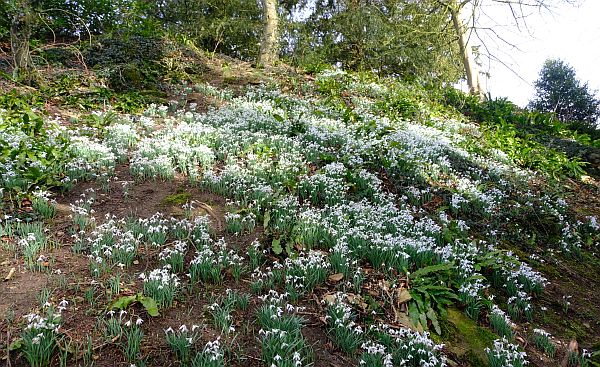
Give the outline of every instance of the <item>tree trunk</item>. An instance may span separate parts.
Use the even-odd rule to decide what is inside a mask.
[[[278,5],[277,0],[263,0],[264,31],[259,55],[258,64],[263,67],[268,67],[278,60],[279,51],[278,26],[279,28]]]
[[[484,100],[485,96],[481,87],[477,66],[473,58],[472,51],[468,43],[466,35],[466,28],[460,18],[459,10],[452,8],[451,7],[450,12],[454,28],[458,38],[459,47],[463,64],[465,70],[469,91],[473,95],[478,96],[480,100]]]
[[[13,76],[16,77],[20,75],[28,74],[32,66],[32,61],[29,47],[29,43],[32,31],[33,13],[28,1],[18,1],[18,7],[13,15],[11,20],[10,33],[11,48],[14,64]]]

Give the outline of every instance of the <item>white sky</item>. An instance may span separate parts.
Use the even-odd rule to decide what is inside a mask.
[[[518,105],[525,106],[534,93],[533,83],[536,79],[544,61],[549,58],[559,58],[565,61],[575,69],[578,79],[589,84],[592,90],[600,90],[600,0],[580,0],[577,6],[565,4],[553,6],[552,13],[532,11],[527,20],[529,31],[521,28],[521,33],[510,23],[514,23],[506,6],[497,5],[484,8],[479,23],[485,26],[494,26],[501,37],[518,46],[520,50],[514,49],[495,38],[486,42],[491,52],[518,73],[524,80],[498,62],[492,62],[489,71],[492,77],[483,83],[494,98],[506,97]],[[481,43],[474,39],[473,45]],[[489,70],[485,66],[482,70]]]

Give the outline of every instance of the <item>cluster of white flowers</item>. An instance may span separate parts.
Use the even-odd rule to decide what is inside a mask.
[[[326,204],[329,205],[334,205],[339,203],[344,199],[348,188],[342,177],[334,176],[324,173],[317,173],[303,178],[299,181],[299,195],[302,199],[307,200],[316,205]]]
[[[364,329],[354,321],[354,316],[351,308],[346,301],[347,297],[345,293],[337,292],[334,297],[333,302],[328,305],[330,310],[325,318],[327,322],[332,324],[332,327],[338,328],[344,328],[356,334],[362,334]]]
[[[502,320],[507,325],[511,327],[515,326],[515,325],[510,319],[507,314],[496,305],[492,305],[491,311],[490,312],[490,316],[493,317],[497,317]]]
[[[120,123],[115,123],[110,125],[105,128],[105,133],[104,142],[111,150],[118,160],[122,162],[128,158],[128,152],[138,141],[140,137],[135,125],[130,122],[122,122]]]
[[[203,349],[203,351],[208,357],[209,361],[218,361],[222,360],[224,356],[224,352],[221,347],[220,338],[218,338],[213,341],[208,341]]]
[[[253,231],[256,225],[256,215],[251,212],[243,214],[237,213],[227,212],[224,217],[229,231],[238,235],[245,232],[249,233]]]
[[[187,251],[187,243],[182,241],[174,241],[171,246],[164,248],[159,254],[159,260],[166,264],[170,264],[173,271],[178,272],[183,271],[183,263],[185,255]]]
[[[372,341],[368,341],[363,343],[361,347],[364,352],[359,363],[360,363],[360,366],[364,366],[377,365],[381,364],[385,367],[394,367],[393,358],[392,354],[387,352],[386,347],[383,345]]]
[[[551,334],[544,330],[539,328],[535,328],[534,330],[533,328],[533,333],[536,334],[540,335],[544,337],[550,337],[551,335]]]
[[[196,331],[201,326],[194,324],[189,328],[183,323],[180,327],[175,330],[171,327],[166,328],[164,331],[167,336],[173,335],[174,336],[183,338],[187,344],[191,346],[193,344]]]
[[[147,276],[146,273],[141,273],[139,277],[142,280],[144,292],[147,296],[154,298],[159,305],[163,307],[168,307],[172,305],[176,294],[180,285],[180,279],[176,274],[172,273],[170,265],[167,264],[160,268],[152,270]]]
[[[506,338],[494,340],[493,348],[486,348],[485,350],[491,363],[489,364],[495,367],[508,366],[521,367],[530,363],[526,359],[528,355],[524,352],[519,350],[518,346],[509,342]]]
[[[118,220],[113,216],[107,215],[104,223],[100,225],[87,236],[85,243],[90,247],[90,259],[98,263],[107,262],[112,265],[117,265],[130,266],[137,255],[137,251],[143,234],[136,234],[131,230],[126,229],[126,221],[123,219]]]
[[[74,158],[66,163],[66,175],[72,180],[85,180],[94,178],[103,171],[114,172],[117,160],[117,157],[110,148],[101,141],[85,136],[72,136],[69,148],[70,153]]]
[[[392,350],[395,358],[400,366],[414,364],[417,360],[419,366],[438,367],[442,367],[446,366],[446,359],[441,352],[444,347],[444,344],[437,344],[431,340],[427,332],[419,332],[404,328],[397,329],[393,328],[388,325],[383,324],[378,327],[379,331],[385,333],[391,337],[393,344],[387,347]]]
[[[586,217],[588,224],[590,228],[596,231],[600,230],[600,225],[596,216],[590,216]]]
[[[137,219],[137,223],[136,230],[143,235],[144,240],[152,246],[158,246],[163,244],[166,242],[171,226],[169,219],[165,218],[164,213],[158,212],[148,218],[141,218]]]
[[[43,338],[50,338],[52,334],[55,334],[59,332],[62,312],[67,309],[69,303],[64,299],[56,306],[48,302],[44,305],[45,311],[43,314],[33,313],[22,316],[28,322],[24,329],[26,333],[32,336],[31,341],[32,344],[40,344]]]
[[[286,280],[295,287],[304,290],[311,290],[317,285],[325,280],[330,264],[326,253],[319,251],[311,251],[307,253],[300,253],[296,258],[287,258],[284,264],[287,270],[286,276]]]
[[[270,289],[267,294],[259,296],[259,300],[263,302],[269,309],[273,311],[273,319],[279,318],[286,313],[289,314],[300,311],[304,311],[304,307],[299,306],[295,306],[287,302],[288,296],[290,296],[286,293],[278,293],[277,291]]]
[[[170,266],[166,265],[164,267],[152,270],[147,276],[146,273],[141,273],[139,277],[144,283],[154,282],[158,283],[158,289],[166,288],[173,286],[177,287],[180,284],[179,279],[176,274],[172,274],[170,271]]]

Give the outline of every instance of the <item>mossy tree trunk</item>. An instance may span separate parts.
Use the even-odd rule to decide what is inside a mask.
[[[259,66],[266,67],[273,65],[278,60],[279,52],[279,31],[278,0],[263,0],[263,7],[264,27],[259,56],[258,61]]]
[[[19,0],[15,2],[15,7],[11,21],[10,32],[11,50],[14,64],[13,77],[25,77],[30,74],[33,66],[29,45],[30,39],[35,18],[31,4],[28,0]]]

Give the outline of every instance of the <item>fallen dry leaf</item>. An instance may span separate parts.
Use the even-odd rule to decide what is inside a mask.
[[[330,275],[328,279],[332,282],[338,282],[342,280],[344,276],[343,273],[335,273],[337,274]]]
[[[335,303],[336,297],[334,294],[326,294],[323,298],[324,302],[330,305]]]
[[[354,305],[357,305],[364,310],[368,307],[368,304],[367,303],[363,301],[362,297],[349,293],[348,295],[347,293],[347,298],[348,302]]]
[[[407,313],[403,312],[396,311],[395,314],[395,322],[403,326],[408,327],[412,329],[414,327],[413,326]]]
[[[407,289],[403,288],[397,290],[397,300],[398,304],[402,304],[412,299],[412,297]]]

